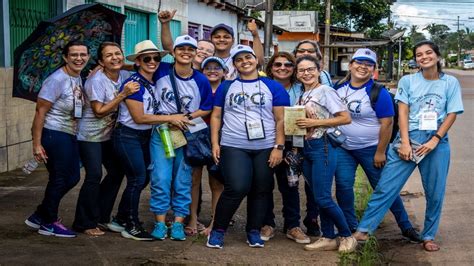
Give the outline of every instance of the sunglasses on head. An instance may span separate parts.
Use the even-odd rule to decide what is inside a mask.
[[[286,63],[279,62],[275,62],[274,61],[273,66],[278,68],[279,67],[283,66],[287,68],[294,67],[294,64],[291,62],[284,62]]]
[[[161,61],[161,57],[159,56],[152,56],[154,57],[148,56],[146,56],[142,58],[142,61],[145,63],[149,63],[152,59],[156,62],[160,62]]]

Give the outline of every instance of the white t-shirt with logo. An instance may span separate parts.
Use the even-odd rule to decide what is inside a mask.
[[[214,101],[214,105],[222,108],[223,114],[223,123],[221,141],[221,145],[238,148],[256,150],[274,147],[276,135],[275,120],[273,112],[273,107],[280,106],[290,106],[290,101],[289,96],[282,85],[275,81],[265,77],[261,77],[254,80],[246,80],[236,79],[232,81],[225,81],[217,89]],[[259,120],[263,120],[265,135],[265,139],[248,141],[245,125],[245,121]],[[226,87],[228,87],[227,93],[224,92]]]
[[[132,75],[127,79],[124,82],[121,86],[120,91],[122,91],[125,84],[129,81],[134,81],[136,82],[141,81],[139,90],[133,94],[128,96],[126,99],[120,103],[119,110],[119,115],[117,121],[118,122],[128,127],[138,130],[147,130],[152,128],[152,125],[144,124],[139,124],[135,123],[126,105],[125,100],[135,100],[143,103],[143,108],[144,114],[154,114],[153,105],[153,97],[145,87],[144,84],[148,85],[151,91],[155,91],[155,84],[148,81],[138,72]]]
[[[372,107],[370,99],[370,95],[373,85],[373,80],[369,80],[368,82],[357,88],[350,85],[350,82],[346,82],[336,89],[339,96],[346,105],[349,112],[351,114],[352,122],[347,125],[339,126],[340,131],[348,138],[342,145],[342,147],[348,150],[362,149],[368,147],[378,145],[379,140],[380,124],[379,119],[394,116],[394,109],[391,97],[386,89],[382,88],[375,104],[375,111]]]
[[[326,119],[334,117],[334,114],[347,110],[341,99],[339,97],[334,89],[326,85],[321,85],[318,87],[304,92],[300,100],[299,104],[305,106],[306,114],[306,118],[319,119]],[[333,128],[321,127],[315,127],[307,129],[306,140],[317,139],[323,137],[324,133],[329,130],[333,130]]]
[[[50,74],[43,83],[40,91],[37,97],[52,103],[52,106],[45,116],[44,128],[59,131],[73,135],[76,135],[77,129],[77,119],[74,119],[73,115],[74,105],[74,99],[73,92],[75,89],[78,93],[83,94],[82,89],[82,81],[80,77],[73,77],[64,72],[63,67]]]
[[[114,111],[101,118],[97,117],[94,113],[91,106],[91,101],[97,101],[103,104],[106,104],[110,102],[118,95],[121,84],[122,85],[123,81],[130,77],[131,73],[127,71],[120,71],[118,81],[116,82],[108,78],[103,71],[98,71],[96,74],[87,80],[84,86],[85,92],[85,101],[83,118],[79,120],[77,137],[79,141],[100,142],[106,141],[110,139],[116,120],[118,111]]]
[[[193,74],[188,78],[181,78],[174,72],[175,80],[180,100],[182,110],[178,113],[174,92],[171,84],[170,71],[173,71],[172,64],[161,62],[159,70],[154,73],[153,80],[156,81],[156,86],[155,97],[159,103],[159,114],[191,113],[200,110],[207,111],[212,110],[212,88],[206,76],[197,70],[193,70]]]

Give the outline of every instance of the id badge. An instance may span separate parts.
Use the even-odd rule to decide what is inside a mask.
[[[79,119],[82,118],[82,106],[83,108],[82,100],[77,98],[75,98],[74,101],[74,108],[73,112],[74,116],[75,119]]]
[[[292,136],[293,147],[297,147],[302,148],[304,147],[304,136],[299,136],[296,135]]]
[[[248,140],[255,140],[264,139],[265,137],[264,127],[263,124],[263,120],[254,120],[250,121],[246,121],[245,124],[246,129],[247,133]]]
[[[419,126],[419,130],[437,130],[437,113],[433,111],[429,111],[427,112],[423,112],[421,115],[420,123]]]

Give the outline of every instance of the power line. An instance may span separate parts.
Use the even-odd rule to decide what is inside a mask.
[[[393,16],[406,17],[420,18],[429,19],[447,20],[451,21],[455,21],[470,22],[474,22],[474,21],[468,20],[449,19],[449,18],[432,17],[419,16],[409,15],[394,14]]]

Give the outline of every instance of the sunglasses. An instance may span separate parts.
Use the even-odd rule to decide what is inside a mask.
[[[359,65],[362,65],[368,67],[372,67],[376,65],[373,62],[364,60],[355,60],[353,61]]]
[[[295,65],[291,62],[284,62],[286,63],[279,62],[275,62],[274,64],[273,62],[273,67],[274,67],[278,68],[283,66],[287,68],[295,67],[293,66]]]
[[[149,63],[152,59],[156,62],[160,62],[161,61],[161,57],[159,56],[150,57],[152,56],[145,56],[147,57],[143,57],[142,60],[145,63]]]
[[[314,49],[306,49],[300,48],[295,51],[298,53],[306,53],[304,52],[312,53],[316,53],[316,50]]]

